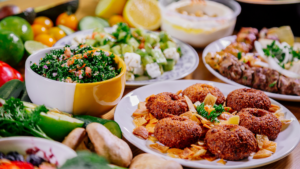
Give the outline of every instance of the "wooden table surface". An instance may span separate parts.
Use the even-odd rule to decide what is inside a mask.
[[[274,163],[261,167],[259,168],[264,169],[268,168],[277,169],[295,169],[300,168],[300,143],[287,157],[286,157]],[[197,68],[194,72],[182,79],[182,80],[187,79],[193,79],[206,80],[224,83],[209,72],[204,65],[202,59],[202,49],[196,49],[199,55],[200,62]],[[42,5],[46,5],[50,3],[60,3],[68,0],[53,0],[49,1],[31,0],[27,1],[23,0],[8,0],[0,3],[0,7],[5,4],[14,4],[19,6],[23,10],[29,7],[36,7]],[[90,15],[94,15],[95,8],[99,0],[80,0],[79,7],[76,13],[76,15],[79,19],[85,16]],[[296,117],[299,122],[300,118],[300,103],[295,102],[279,101],[279,102],[291,111]],[[135,156],[144,152],[142,151],[130,143],[128,142],[133,152],[134,156]],[[108,119],[113,119],[114,113],[114,109],[109,112],[102,117]],[[125,95],[135,89],[133,88],[126,88],[124,94]],[[24,71],[24,67],[20,66],[19,70],[22,74]],[[300,130],[299,133],[300,135]]]

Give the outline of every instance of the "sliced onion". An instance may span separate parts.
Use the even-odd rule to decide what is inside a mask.
[[[254,43],[255,47],[256,50],[261,57],[266,61],[269,59],[265,56],[265,55],[263,51],[261,43],[259,41],[255,41]]]
[[[268,61],[271,69],[273,69],[288,77],[293,78],[300,78],[300,75],[296,73],[292,72],[282,68],[282,67],[277,64],[274,58],[270,57],[268,57]]]
[[[285,55],[285,59],[283,61],[284,65],[285,64],[290,61],[291,61],[292,57],[292,56],[289,51],[290,45],[285,42],[283,42],[282,45],[282,50],[284,51]]]

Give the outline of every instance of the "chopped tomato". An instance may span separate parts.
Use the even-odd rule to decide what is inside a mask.
[[[86,76],[90,77],[92,72],[92,71],[90,67],[86,67],[85,70]]]
[[[140,44],[138,48],[140,49],[144,49],[146,47],[144,45],[146,44],[143,42],[141,43]]]
[[[71,53],[72,54],[70,50],[70,48],[66,47],[64,52],[65,56],[69,57],[67,58],[71,57]]]

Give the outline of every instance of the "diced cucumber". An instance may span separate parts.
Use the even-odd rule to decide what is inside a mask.
[[[148,55],[147,55],[143,57],[141,57],[141,61],[143,66],[147,66],[146,65],[154,62],[152,57]]]
[[[176,48],[176,44],[174,42],[170,41],[168,41],[167,44],[167,48],[172,48],[172,47]]]
[[[160,41],[161,42],[163,42],[164,43],[168,41],[169,40],[169,36],[166,32],[162,31],[159,33]]]
[[[152,47],[150,43],[145,43],[145,45],[144,46],[147,53],[150,54],[153,48]]]
[[[139,49],[138,49],[134,52],[140,55],[141,57],[145,57],[147,54],[147,53]]]
[[[139,46],[139,44],[137,40],[134,40],[136,39],[132,37],[132,38],[129,39],[127,43],[132,46],[134,50],[137,50]]]
[[[94,39],[86,39],[86,43],[85,41],[86,45],[94,46],[94,45],[96,42],[96,40]]]
[[[158,43],[159,43],[159,36],[157,34],[153,33],[147,33],[145,36],[145,42],[151,44],[152,46]]]
[[[163,65],[164,72],[165,71],[170,71],[174,69],[175,64],[175,60],[173,59],[167,59],[167,64]]]
[[[136,77],[135,80],[136,81],[140,81],[149,80],[149,77],[147,76],[138,76],[140,77]]]
[[[121,48],[118,44],[117,46],[115,46],[111,48],[111,52],[117,55],[121,55],[122,53]]]
[[[85,16],[87,17],[82,18],[79,23],[78,26],[79,30],[83,30],[99,28],[108,27],[109,25],[107,21],[102,19],[98,17],[89,16]]]
[[[122,52],[123,56],[125,53],[133,53],[133,47],[131,45],[125,44],[121,44]]]
[[[151,54],[154,59],[157,63],[161,65],[163,64],[167,64],[167,61],[163,54],[161,50],[157,49],[152,49],[151,52]]]
[[[110,46],[108,45],[105,45],[97,47],[101,49],[103,50],[110,51]]]

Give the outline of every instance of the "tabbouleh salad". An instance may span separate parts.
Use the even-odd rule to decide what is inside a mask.
[[[54,80],[70,83],[88,83],[104,81],[112,78],[117,76],[121,72],[121,68],[117,69],[117,65],[114,60],[115,55],[109,53],[104,51],[95,49],[90,46],[80,44],[77,48],[71,49],[69,45],[67,45],[62,49],[51,50],[49,54],[48,52],[45,57],[40,60],[39,65],[35,63],[31,64],[31,69],[38,74],[44,77]]]

